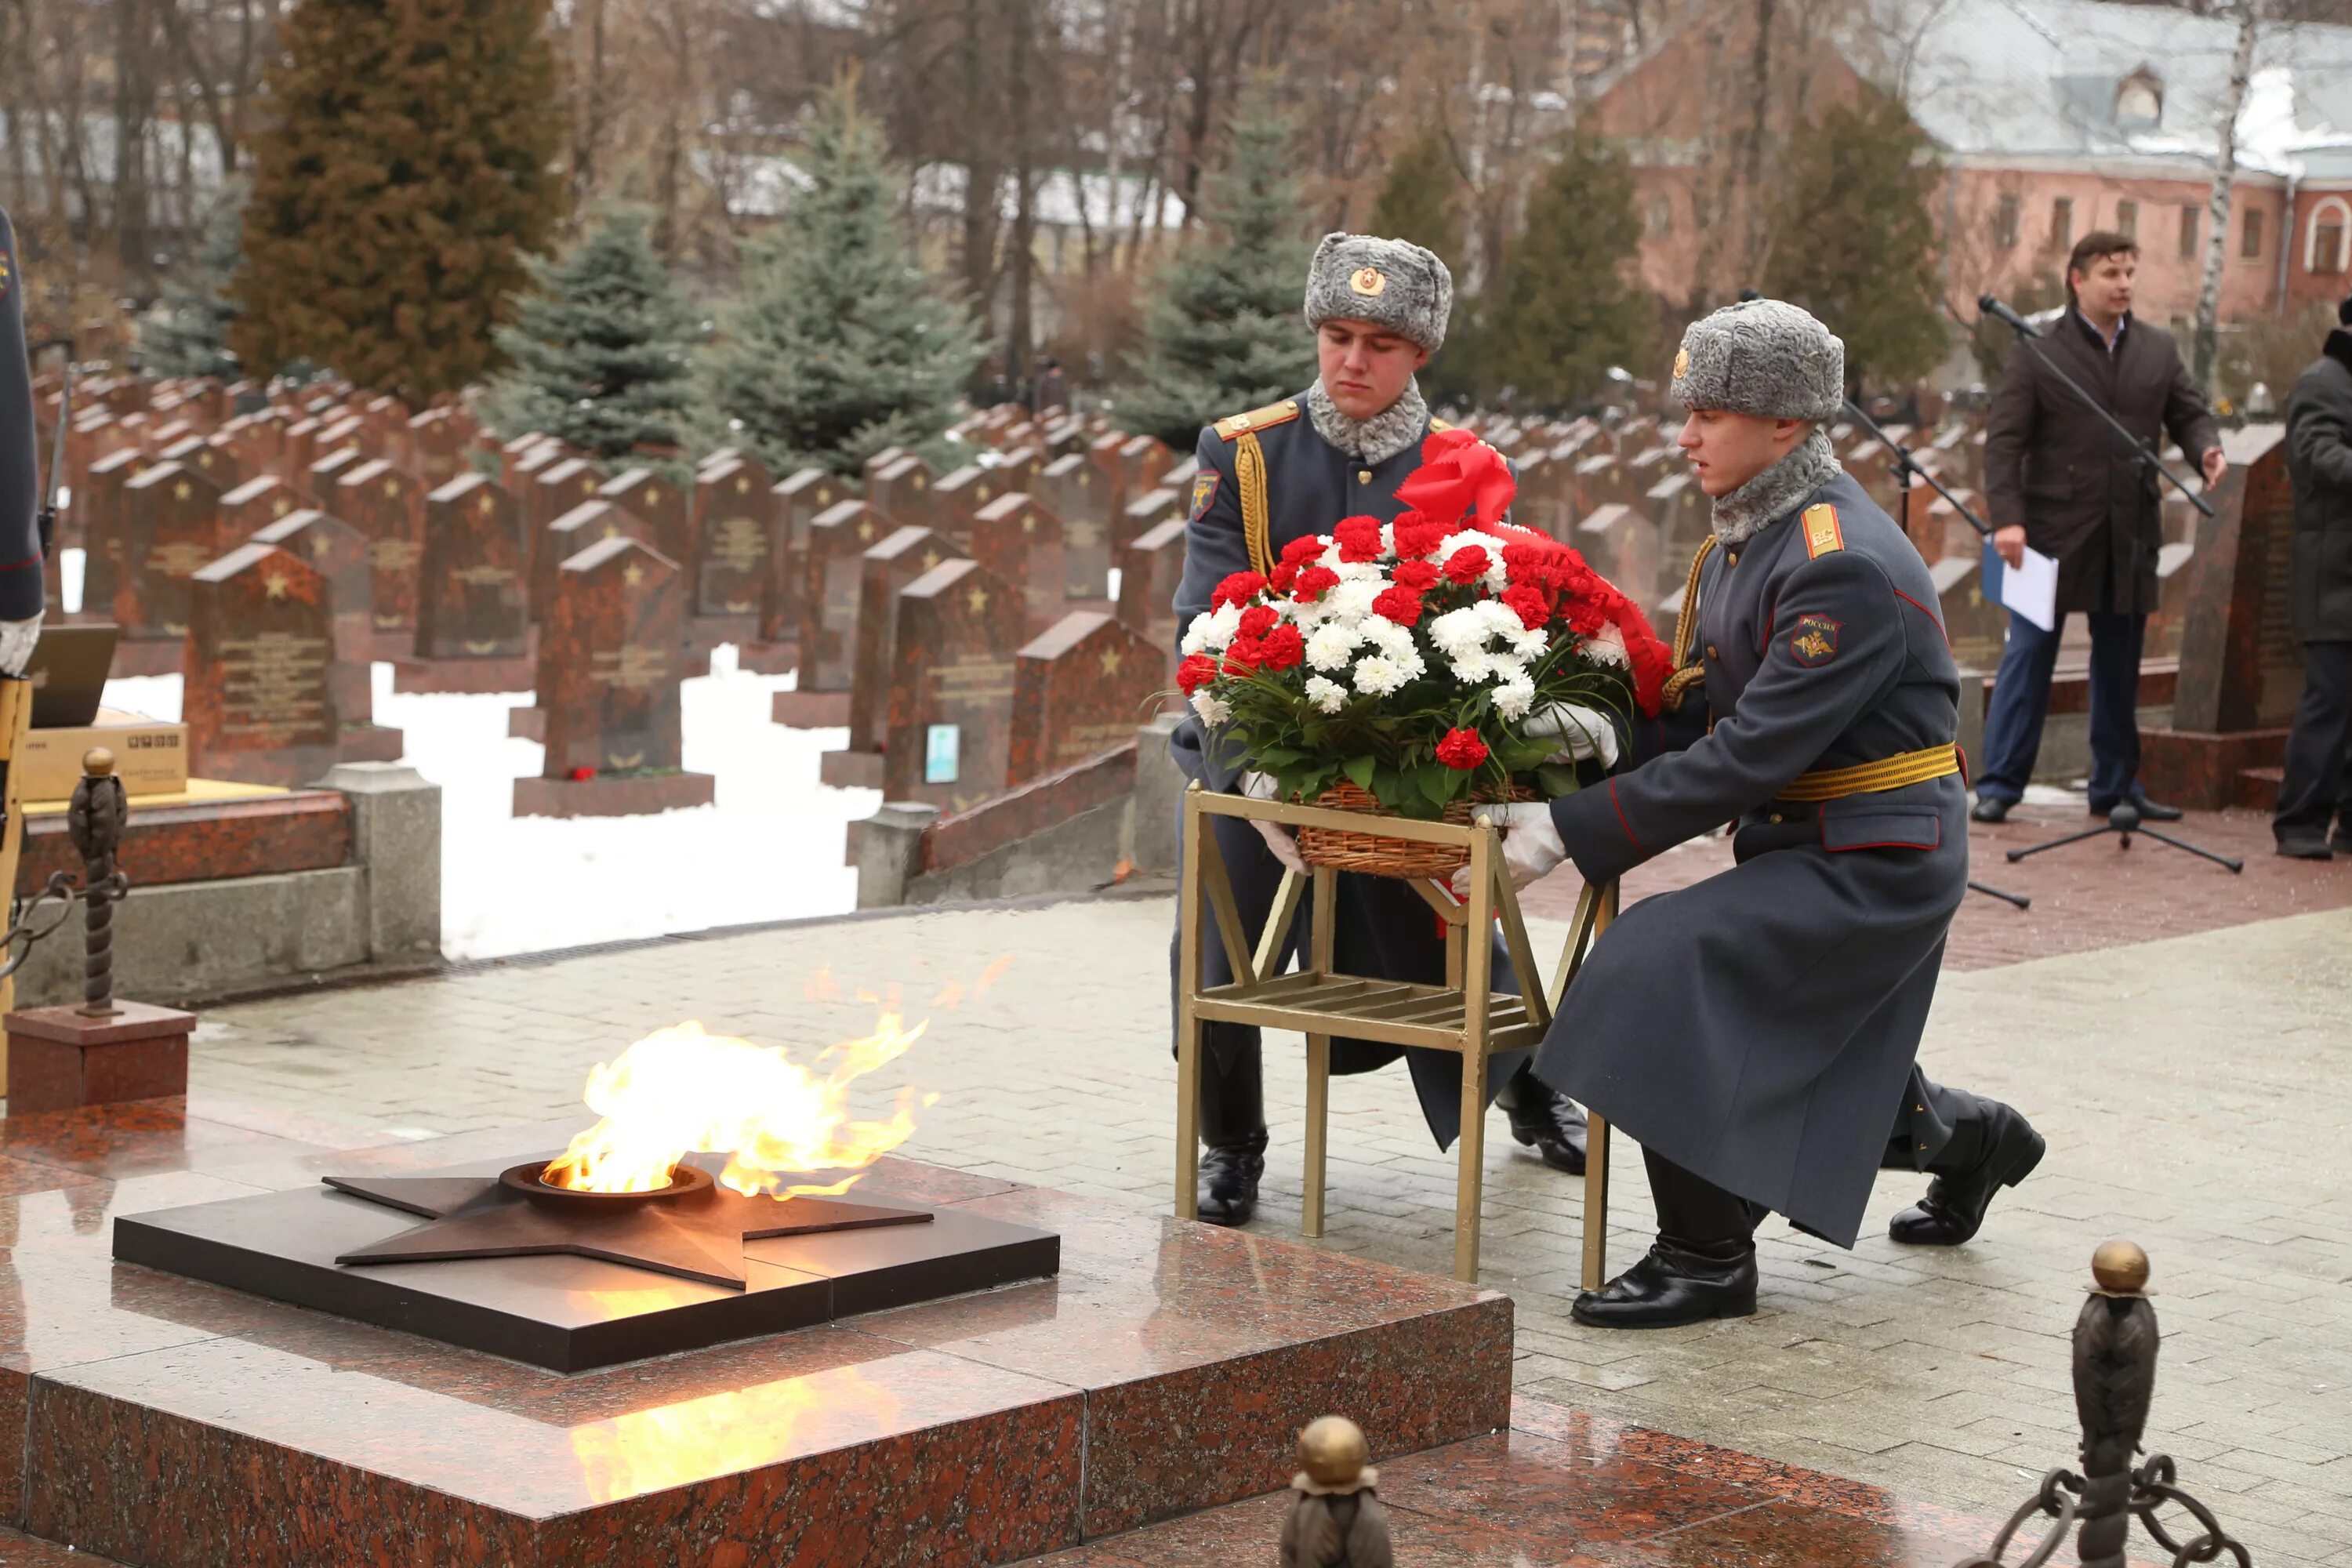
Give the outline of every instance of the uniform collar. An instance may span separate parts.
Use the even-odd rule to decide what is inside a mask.
[[[1402,395],[1389,408],[1367,420],[1355,419],[1342,412],[1331,399],[1318,378],[1302,399],[1312,426],[1326,442],[1346,454],[1370,465],[1378,465],[1420,443],[1426,432],[1430,415],[1415,379],[1409,382]]]
[[[2330,331],[2324,347],[2324,353],[2348,370],[2352,370],[2352,329],[2337,328]]]
[[[1713,503],[1713,531],[1723,545],[1738,547],[1776,520],[1794,510],[1799,502],[1843,471],[1824,432],[1817,426],[1801,443],[1771,466]]]

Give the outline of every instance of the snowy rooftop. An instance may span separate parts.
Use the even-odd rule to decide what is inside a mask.
[[[1945,149],[1962,157],[2177,162],[2210,166],[2235,44],[2236,21],[2161,7],[2087,0],[1875,0],[1873,12],[1880,37],[1867,52],[1879,57],[1869,72],[1903,95],[1918,124]],[[2258,35],[2254,76],[2239,122],[2241,162],[2249,168],[2284,175],[2352,177],[2352,26],[2272,24]]]

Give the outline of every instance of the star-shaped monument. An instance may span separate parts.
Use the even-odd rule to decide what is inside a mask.
[[[740,1290],[746,1287],[740,1247],[747,1240],[932,1222],[931,1213],[846,1203],[833,1198],[747,1196],[717,1184],[708,1171],[680,1163],[670,1188],[651,1194],[592,1194],[549,1187],[538,1180],[544,1163],[532,1162],[488,1177],[325,1177],[328,1187],[426,1218],[428,1222],[335,1259],[338,1265],[394,1264],[469,1258],[572,1254]]]

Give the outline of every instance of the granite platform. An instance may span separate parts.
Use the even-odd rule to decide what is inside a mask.
[[[1500,1294],[1304,1247],[897,1159],[879,1163],[858,1191],[1058,1233],[1059,1277],[568,1376],[113,1260],[113,1216],[309,1186],[326,1174],[409,1174],[566,1139],[576,1121],[408,1142],[199,1096],[0,1120],[0,1524],[135,1568],[310,1568],[344,1563],[469,1565],[999,1563],[1041,1555],[1283,1487],[1295,1428],[1330,1408],[1349,1411],[1384,1460],[1497,1431],[1508,1421],[1513,1307]]]

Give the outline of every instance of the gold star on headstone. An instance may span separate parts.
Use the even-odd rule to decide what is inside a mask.
[[[283,497],[279,497],[274,501],[272,510],[274,517],[284,517],[290,509],[290,502]]]
[[[289,585],[288,578],[281,574],[272,574],[265,579],[265,586],[267,596],[273,600],[285,598]]]
[[[748,476],[739,476],[736,481],[736,489],[739,494],[748,493],[751,487]]]
[[[927,481],[923,474],[918,473],[911,477],[913,487],[919,492],[927,488]]]
[[[331,547],[331,542],[324,533],[312,534],[310,547],[313,553],[323,559],[329,552]]]
[[[975,485],[975,491],[976,499],[982,501],[988,500],[990,493],[988,487],[984,484]]]
[[[626,565],[624,574],[625,583],[629,586],[634,587],[639,585],[643,581],[645,574],[640,564],[633,561]]]
[[[1116,675],[1122,661],[1122,654],[1117,647],[1110,647],[1102,650],[1100,657],[1100,672],[1107,677]]]
[[[184,502],[193,498],[193,486],[184,479],[174,485],[174,499]]]
[[[1024,535],[1034,533],[1035,522],[1034,514],[1025,512],[1022,515],[1021,523],[1021,531]]]
[[[856,531],[858,539],[862,543],[871,541],[873,528],[870,521],[861,521]]]
[[[386,499],[396,499],[400,494],[400,487],[397,481],[387,481],[383,489],[383,494]]]
[[[658,504],[660,500],[660,494],[656,487],[647,486],[645,491],[645,500],[649,506]]]
[[[828,505],[830,500],[830,493],[829,489],[821,487],[818,490],[816,496],[816,502],[821,507]]]
[[[615,537],[620,533],[616,524],[609,521],[604,526],[604,538],[610,538]]]
[[[988,603],[988,596],[983,587],[976,585],[969,592],[967,602],[971,613],[977,614],[984,611]]]
[[[486,516],[491,513],[495,508],[495,503],[490,494],[486,489],[478,499],[477,509],[478,512]]]
[[[940,563],[940,557],[936,550],[927,552],[922,558],[923,568],[927,572],[936,567]]]

